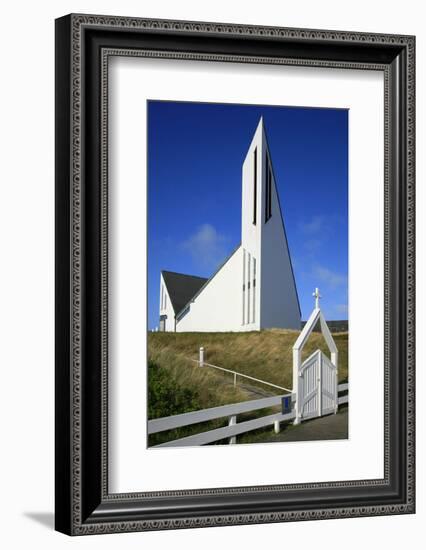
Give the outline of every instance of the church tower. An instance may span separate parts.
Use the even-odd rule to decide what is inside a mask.
[[[301,322],[301,314],[278,193],[264,126],[263,118],[261,117],[244,161],[242,171],[242,233],[241,237],[242,257],[242,283],[241,320],[245,330],[256,330],[273,327],[300,330]]]

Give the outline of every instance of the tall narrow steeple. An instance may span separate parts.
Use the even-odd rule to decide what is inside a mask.
[[[241,242],[244,254],[243,255],[244,319],[259,323],[261,327],[279,327],[299,329],[301,317],[297,293],[284,224],[271,157],[268,146],[264,121],[261,116],[250,144],[243,164],[242,175],[242,215]],[[257,313],[257,319],[253,315],[253,310]]]

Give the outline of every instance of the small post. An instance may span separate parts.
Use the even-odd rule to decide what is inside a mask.
[[[279,420],[275,420],[274,423],[274,433],[276,434],[280,433],[280,424]]]
[[[237,373],[234,373],[234,387],[236,387],[237,381]]]
[[[234,415],[230,417],[229,416],[229,421],[228,425],[231,426],[236,425],[237,421],[237,417],[238,416]],[[236,436],[233,436],[229,438],[229,444],[236,444]]]
[[[204,366],[204,347],[200,347],[199,350],[199,366],[202,367]]]

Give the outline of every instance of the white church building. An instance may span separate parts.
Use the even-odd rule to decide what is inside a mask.
[[[283,328],[301,330],[301,313],[276,183],[263,122],[261,117],[248,150],[242,168],[242,209],[241,242],[209,279],[162,270],[160,278],[160,331],[197,332],[253,331],[268,328]]]

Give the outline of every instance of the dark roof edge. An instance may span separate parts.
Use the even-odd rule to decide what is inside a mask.
[[[161,274],[165,273],[169,273],[179,275],[201,279],[208,280],[208,278],[195,275],[188,274],[184,273],[167,270],[160,270]]]
[[[237,251],[241,246],[241,241],[228,256],[219,266],[209,279],[207,279],[205,283],[193,297],[184,305],[180,311],[175,314],[175,317],[178,321],[178,318],[179,314],[183,312],[188,306],[191,302],[193,302],[204,289],[212,280],[217,274],[225,265]]]

